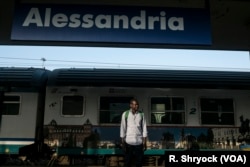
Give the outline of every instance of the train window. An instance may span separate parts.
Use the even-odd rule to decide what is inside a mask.
[[[183,97],[152,97],[151,100],[151,123],[154,124],[184,124],[185,120],[185,101]]]
[[[20,96],[14,96],[6,95],[8,96],[4,96],[3,99],[3,106],[2,115],[17,115],[19,114],[20,104]]]
[[[124,111],[129,109],[129,104],[130,100],[134,97],[100,97],[100,123],[112,123],[116,124],[121,122],[121,116]]]
[[[234,125],[234,103],[233,99],[228,98],[224,99],[208,98],[202,98],[200,99],[201,115],[201,123],[204,124],[215,124],[224,125]]]
[[[63,96],[62,110],[62,114],[64,115],[71,116],[82,116],[84,113],[84,97],[82,96]]]

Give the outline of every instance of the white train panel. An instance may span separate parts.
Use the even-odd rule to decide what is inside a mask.
[[[34,139],[35,137],[35,133],[37,110],[38,97],[37,93],[22,93],[20,92],[16,93],[12,92],[14,93],[7,93],[4,95],[9,96],[11,95],[20,96],[20,105],[19,114],[17,115],[2,115],[2,120],[0,138],[30,138]]]
[[[239,118],[241,115],[245,118],[250,118],[250,112],[247,112],[250,107],[250,90],[233,90],[211,89],[186,89],[154,88],[128,88],[92,87],[47,87],[47,93],[45,111],[45,117],[44,124],[46,125],[50,123],[53,118],[58,124],[67,125],[82,125],[88,118],[93,125],[106,125],[100,123],[100,117],[99,113],[100,107],[100,97],[134,97],[138,99],[140,103],[140,108],[145,114],[146,120],[147,118],[148,125],[161,126],[163,125],[156,124],[152,123],[152,119],[151,108],[153,104],[151,104],[151,98],[158,97],[180,97],[184,99],[185,111],[184,122],[180,124],[166,124],[172,126],[206,126],[206,124],[202,124],[201,119],[201,115],[200,98],[223,99],[230,99],[233,104],[234,122],[231,126],[240,126],[241,124]],[[62,115],[62,100],[64,96],[78,96],[83,96],[83,115],[74,116],[66,115]],[[210,126],[218,126],[212,124]]]

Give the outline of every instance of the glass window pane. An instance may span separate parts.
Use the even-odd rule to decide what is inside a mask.
[[[234,104],[233,99],[220,99],[218,103],[219,103],[219,107],[221,107],[221,110],[219,111],[226,112],[233,112],[234,110]]]
[[[183,124],[184,122],[184,112],[177,112],[179,113],[175,112],[177,113],[173,112],[167,112],[162,118],[161,122],[165,124]]]
[[[19,102],[20,100],[20,96],[4,96],[3,101],[6,102]]]
[[[100,100],[100,109],[103,110],[107,110],[114,109],[112,110],[122,109],[126,110],[129,109],[129,104],[130,100],[134,97],[101,97]]]
[[[151,99],[151,110],[161,111],[170,110],[171,108],[170,102],[170,98],[168,97],[154,97],[152,98]]]
[[[5,115],[18,115],[19,113],[20,104],[18,103],[3,103],[3,109],[2,114]]]
[[[202,98],[201,100],[200,98],[201,111],[218,111],[218,103],[216,99],[212,99]]]
[[[202,124],[219,124],[219,122],[218,113],[201,113],[201,120]]]
[[[184,98],[172,98],[172,104],[173,110],[184,110]]]
[[[165,112],[155,112],[151,113],[151,123],[158,124],[164,123],[162,121],[162,118],[165,114]]]
[[[218,112],[216,111],[225,112],[232,112],[234,111],[233,100],[234,99],[217,99],[203,98],[200,100],[201,104],[201,110],[204,111],[209,111]]]
[[[152,97],[151,100],[151,123],[154,124],[184,124],[185,122],[185,106],[184,101],[185,101],[183,97]]]
[[[84,98],[81,96],[64,96],[63,99],[62,114],[65,115],[83,115],[83,108]]]
[[[134,97],[101,97],[100,100],[100,123],[120,123],[121,119],[121,116],[124,111],[129,109],[130,108],[129,106],[130,100]]]
[[[221,116],[221,123],[219,124],[226,125],[234,125],[234,114],[232,113],[222,113]]]
[[[3,96],[3,106],[2,110],[3,108],[2,114],[5,115],[17,115],[19,114],[20,104],[20,96],[6,95],[8,96]]]
[[[234,103],[233,99],[217,99],[207,98],[203,98],[200,100],[201,108],[201,113],[202,111],[201,118],[201,123],[204,124],[210,124],[229,125],[234,125]]]

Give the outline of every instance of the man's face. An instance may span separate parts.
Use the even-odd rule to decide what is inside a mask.
[[[134,111],[137,111],[139,107],[139,105],[136,101],[132,101],[130,104],[130,108]]]

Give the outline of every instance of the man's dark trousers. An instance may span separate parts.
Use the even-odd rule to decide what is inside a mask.
[[[126,144],[125,158],[125,162],[124,167],[131,167],[133,160],[135,160],[135,163],[136,167],[142,167],[143,157],[144,153],[143,149],[143,145],[142,144],[140,145],[132,145]]]

